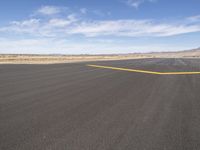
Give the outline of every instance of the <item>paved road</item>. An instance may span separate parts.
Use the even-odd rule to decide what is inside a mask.
[[[200,75],[155,75],[96,68],[85,66],[85,63],[78,63],[74,64],[36,65],[0,65],[0,149],[3,150],[200,150]],[[154,71],[200,71],[200,60],[184,59],[143,59],[139,60],[114,61],[104,62],[94,62],[90,64],[103,65],[136,69],[144,69]]]

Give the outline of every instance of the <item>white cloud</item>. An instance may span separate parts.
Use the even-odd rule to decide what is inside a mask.
[[[114,36],[119,37],[162,37],[171,36],[188,33],[196,32],[200,32],[200,23],[196,22],[192,23],[190,22],[188,23],[184,21],[177,23],[159,23],[154,20],[134,20],[132,19],[100,21],[87,21],[78,19],[74,14],[70,14],[65,18],[54,18],[47,20],[36,19],[32,19],[21,21],[16,21],[12,22],[9,26],[0,28],[0,32],[22,34],[28,34],[36,36],[45,37],[65,37],[78,34],[88,37]]]
[[[52,15],[57,14],[61,12],[61,8],[60,7],[52,6],[44,6],[37,10],[38,13],[45,15]]]
[[[49,26],[56,27],[63,27],[67,26],[71,24],[71,21],[62,19],[52,19],[50,20],[49,21]]]
[[[149,36],[155,37],[170,36],[177,35],[187,33],[196,32],[200,31],[200,25],[196,25],[178,24],[171,24],[159,23],[161,24],[152,21],[146,20],[116,20],[114,21],[99,21],[87,22],[83,22],[79,25],[72,28],[69,32],[69,33],[74,34],[82,34],[89,37],[106,36],[125,36],[130,37]]]
[[[148,49],[157,51],[166,49],[169,50],[171,46],[162,45],[158,46],[149,44],[140,46],[136,44],[133,45],[116,42],[115,38],[130,37],[166,37],[178,35],[187,33],[200,32],[200,16],[194,16],[182,19],[178,21],[172,22],[163,22],[156,20],[149,20],[151,19],[144,20],[140,19],[136,20],[132,19],[106,20],[93,20],[88,18],[86,19],[80,17],[85,11],[89,14],[89,10],[83,10],[79,9],[74,13],[70,11],[64,15],[53,15],[51,14],[56,14],[61,12],[61,8],[51,6],[52,8],[56,8],[58,11],[44,11],[43,14],[50,15],[52,17],[46,17],[39,15],[33,17],[25,20],[12,21],[6,26],[0,27],[0,31],[1,37],[8,37],[5,39],[0,39],[0,52],[11,53],[18,53],[22,52],[33,53],[52,53],[56,51],[60,50],[59,53],[97,53],[95,52],[104,53],[108,53],[113,52],[118,53],[122,51],[125,52],[130,52],[136,50],[140,51],[143,50]],[[76,42],[70,42],[66,41],[66,39],[71,39],[78,39]],[[79,34],[84,37],[79,39]],[[85,39],[82,43],[78,40]],[[176,47],[177,50],[181,47]],[[48,6],[43,7],[44,8],[48,8]],[[100,13],[99,15],[105,15]]]
[[[78,19],[75,14],[70,14],[65,18],[51,18],[47,20],[48,19],[31,19],[19,21],[14,21],[9,24],[9,25],[4,27],[0,27],[0,32],[16,34],[16,35],[23,34],[28,34],[32,36],[43,37],[59,37],[68,36],[65,34],[65,30],[67,30],[67,28],[71,28],[73,26],[72,24],[77,22],[78,20]]]
[[[16,21],[12,21],[8,26],[2,27],[0,28],[0,32],[10,33],[14,34],[15,33],[23,34],[26,33],[33,34],[37,32],[37,30],[41,27],[41,23],[40,21],[42,20],[38,19],[28,19],[30,20]]]
[[[28,34],[36,36],[45,37],[65,37],[78,34],[83,35],[87,37],[113,36],[122,37],[160,37],[171,36],[188,33],[196,32],[200,32],[200,22],[195,22],[191,23],[190,20],[187,24],[187,19],[183,20],[178,23],[165,23],[159,22],[155,20],[140,20],[128,19],[120,20],[92,21],[81,20],[77,18],[75,14],[70,14],[65,18],[61,18],[41,19],[31,19],[20,21],[14,21],[9,25],[5,27],[0,27],[0,32],[9,33],[24,34]]]
[[[29,20],[25,20],[20,22],[18,21],[14,21],[10,23],[13,25],[19,26],[23,28],[24,27],[29,27],[35,25],[33,26],[38,26],[40,21],[40,19],[31,19]]]
[[[188,20],[192,22],[200,22],[200,15],[198,15],[194,16],[188,17]]]
[[[156,2],[156,0],[126,0],[126,4],[137,9],[137,7],[138,9],[140,5],[146,2]]]
[[[131,6],[131,7],[138,8],[141,3],[143,3],[143,0],[142,1],[140,0],[128,0],[127,3],[127,4]]]
[[[46,25],[53,27],[66,27],[75,22],[78,20],[75,15],[72,14],[70,15],[65,19],[62,19],[58,18],[60,19],[57,18],[49,20],[49,23]]]

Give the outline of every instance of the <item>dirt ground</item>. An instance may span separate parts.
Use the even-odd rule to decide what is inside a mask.
[[[152,58],[200,58],[200,50],[198,49],[199,50],[195,50],[176,52],[151,53],[139,54],[125,54],[105,55],[27,55],[29,54],[25,55],[10,55],[6,54],[0,55],[0,64],[46,64],[63,63],[82,62],[90,61],[94,61],[113,60],[120,60],[133,59]]]

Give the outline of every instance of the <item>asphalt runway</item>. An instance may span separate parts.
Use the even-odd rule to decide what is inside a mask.
[[[138,60],[109,61],[99,62],[44,65],[0,65],[0,149],[3,150],[200,150],[200,74],[190,75],[157,75],[102,68],[98,68],[87,66],[87,64],[99,65],[142,70],[165,72],[194,71],[200,71],[200,59],[142,59]]]

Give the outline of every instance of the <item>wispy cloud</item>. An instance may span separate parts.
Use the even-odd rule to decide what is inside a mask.
[[[200,15],[198,15],[194,16],[188,17],[188,20],[192,22],[200,22]]]
[[[150,36],[155,37],[170,36],[182,34],[187,33],[196,32],[200,31],[200,25],[196,25],[178,24],[173,24],[159,23],[149,20],[117,20],[113,21],[101,21],[85,22],[81,23],[81,25],[76,26],[71,29],[70,33],[75,34],[82,34],[86,36],[92,37],[101,36],[124,36],[131,37]]]
[[[27,19],[29,20],[18,21],[14,21],[10,22],[10,24],[6,26],[0,28],[0,32],[18,34],[26,34],[24,33],[34,34],[41,26],[41,20],[39,19]]]
[[[91,16],[87,13],[94,13],[87,9],[78,9],[78,11],[66,11],[62,9],[62,7],[51,6],[50,8],[56,8],[49,11],[41,11],[45,16],[38,15],[30,17],[25,20],[20,20],[12,21],[5,26],[0,26],[0,32],[2,39],[6,35],[4,40],[0,40],[0,49],[6,49],[17,50],[20,46],[24,48],[30,50],[36,49],[39,51],[41,47],[46,50],[51,49],[51,50],[62,49],[76,50],[85,49],[91,49],[95,50],[100,49],[108,50],[115,49],[125,49],[129,50],[133,49],[137,47],[132,46],[120,45],[120,44],[115,47],[116,43],[112,44],[113,38],[144,37],[168,37],[183,34],[196,32],[200,32],[200,16],[193,16],[179,19],[178,21],[168,21],[163,22],[159,20],[147,19],[122,19],[112,20],[104,19],[106,20],[91,19],[87,16]],[[77,44],[76,42],[67,43],[66,40],[75,37],[79,38],[80,36],[84,38],[86,43],[81,43]],[[45,8],[49,8],[50,6],[43,6],[38,10],[41,10]],[[66,15],[56,15],[54,14],[64,13]],[[138,46],[139,49],[146,48]],[[85,17],[81,17],[84,13]],[[156,49],[156,45],[152,48]],[[52,15],[50,17],[45,15]],[[13,40],[14,37],[17,40]],[[93,44],[95,43],[101,43],[99,44]],[[11,35],[11,38],[8,36]],[[22,39],[17,38],[21,37]]]
[[[70,14],[70,15],[66,17],[68,18],[62,19],[58,18],[50,19],[48,23],[47,22],[46,26],[54,27],[58,27],[62,28],[63,27],[67,27],[73,23],[78,21],[78,20],[74,14]]]
[[[43,6],[37,10],[37,13],[45,15],[52,15],[60,13],[62,11],[61,7],[51,6]]]
[[[0,32],[16,34],[15,35],[23,34],[27,34],[31,36],[44,37],[60,37],[67,36],[65,32],[70,28],[74,26],[74,25],[71,24],[78,22],[78,19],[75,14],[69,14],[67,17],[63,18],[59,18],[41,19],[29,19],[21,21],[15,21],[11,22],[8,26],[2,27],[0,27]]]
[[[92,20],[88,21],[79,19],[74,14],[70,14],[65,18],[52,18],[48,20],[44,19],[32,19],[21,21],[13,21],[9,26],[0,28],[0,32],[10,32],[18,34],[27,34],[48,37],[61,37],[73,35],[82,35],[88,37],[114,36],[119,37],[164,37],[171,36],[188,33],[196,32],[200,32],[200,23],[196,22],[192,23],[190,22],[188,23],[184,21],[177,23],[165,23],[159,22],[155,20],[136,20],[132,19],[99,21]]]
[[[126,4],[137,9],[138,7],[139,9],[139,6],[146,2],[156,2],[156,0],[126,0]]]

